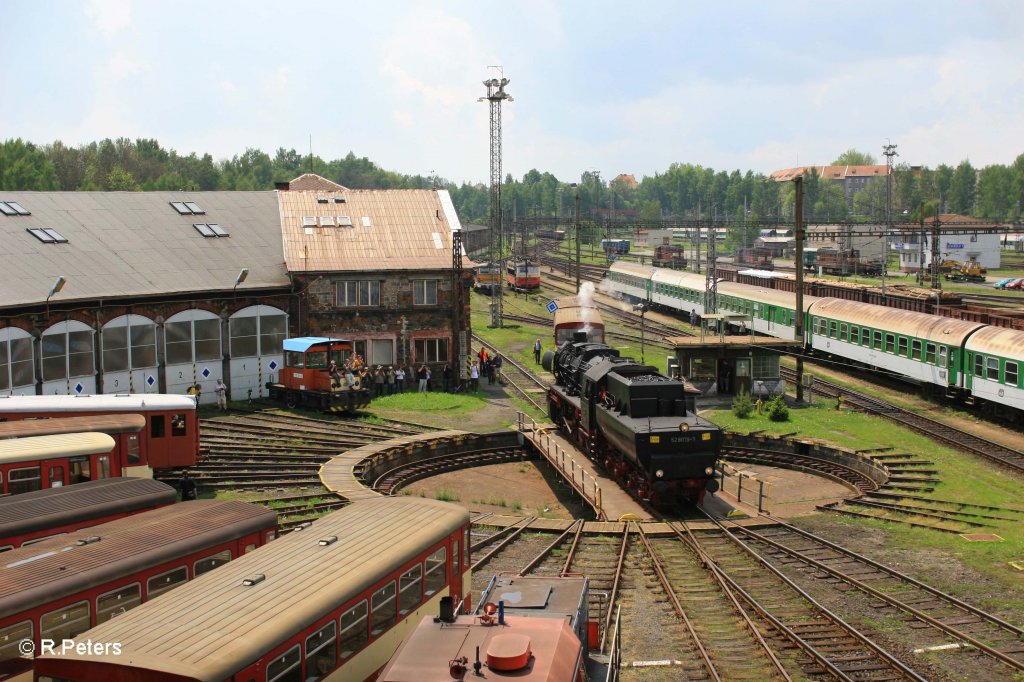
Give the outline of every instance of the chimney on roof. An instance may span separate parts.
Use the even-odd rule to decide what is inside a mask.
[[[289,191],[290,187],[290,184],[287,180],[282,182],[275,182],[275,190],[280,191]]]

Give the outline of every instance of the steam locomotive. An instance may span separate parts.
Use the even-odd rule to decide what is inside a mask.
[[[683,381],[662,375],[654,368],[620,356],[618,351],[604,344],[586,342],[585,334],[579,333],[557,350],[546,352],[542,366],[556,377],[548,392],[549,414],[554,423],[590,457],[622,482],[641,499],[663,507],[681,501],[700,501],[705,491],[715,491],[718,486],[713,476],[721,445],[721,430],[697,415],[694,407],[696,390],[687,388]]]

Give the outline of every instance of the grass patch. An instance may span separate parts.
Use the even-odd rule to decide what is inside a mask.
[[[790,420],[782,423],[771,422],[765,415],[756,415],[740,420],[728,410],[711,410],[702,414],[723,428],[743,433],[758,431],[774,436],[796,432],[794,437],[819,440],[831,445],[856,450],[890,448],[892,453],[909,453],[934,462],[941,480],[929,496],[937,499],[963,501],[974,504],[1023,509],[1024,505],[1020,500],[1020,479],[980,459],[943,446],[924,436],[877,417],[846,410],[836,412],[833,400],[827,403],[790,409]],[[886,530],[888,534],[887,547],[930,548],[950,553],[980,573],[994,578],[1005,585],[1020,588],[1020,574],[1007,565],[1009,561],[1024,559],[1024,522],[978,519],[993,525],[978,531],[995,533],[1005,539],[1001,543],[969,543],[956,535],[908,527],[897,523],[847,518],[840,519],[829,516],[835,523],[866,524]],[[952,586],[969,591],[972,585]],[[1023,593],[1016,608],[1024,607]]]
[[[455,415],[467,413],[484,409],[487,405],[487,401],[482,395],[466,394],[451,394],[440,392],[427,392],[423,393],[404,393],[374,398],[371,404],[367,409],[371,415],[393,411],[409,411],[443,413]]]
[[[435,499],[442,501],[455,502],[460,500],[460,496],[456,493],[448,489],[435,489],[434,493]]]

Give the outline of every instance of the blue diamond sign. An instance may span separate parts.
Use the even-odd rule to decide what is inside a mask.
[[[77,383],[74,388],[76,392],[76,393],[81,394],[84,389],[84,387],[81,383]]]
[[[152,375],[148,375],[150,376],[147,376],[146,381],[147,385],[152,386],[155,384],[155,379]]]
[[[545,306],[548,312],[553,314],[558,308],[556,301],[552,300]]]
[[[209,377],[211,373],[208,368],[204,368],[201,373],[204,378],[209,378]]]
[[[277,361],[271,360],[268,366],[271,370],[275,370],[278,366],[276,362]]]

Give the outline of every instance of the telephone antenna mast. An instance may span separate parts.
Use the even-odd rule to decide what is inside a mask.
[[[491,327],[502,327],[502,304],[503,282],[505,272],[501,198],[502,172],[502,149],[501,106],[503,101],[513,101],[512,97],[505,92],[505,86],[511,81],[503,76],[502,66],[491,66],[499,72],[499,77],[483,81],[488,94],[477,101],[488,101],[490,112],[490,194],[489,211],[491,235],[491,264],[498,269],[496,285],[491,287]]]

